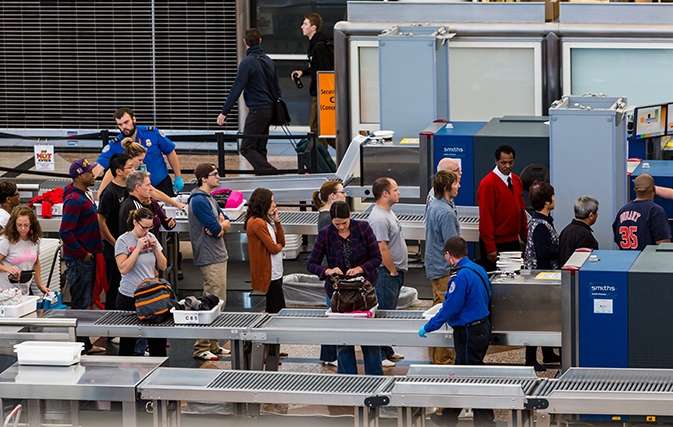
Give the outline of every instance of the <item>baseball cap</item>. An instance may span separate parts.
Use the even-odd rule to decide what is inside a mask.
[[[635,178],[634,183],[634,188],[636,192],[655,192],[655,187],[654,180],[652,176],[648,174],[641,174]]]
[[[71,178],[75,178],[84,173],[88,171],[93,170],[96,165],[97,167],[97,162],[90,162],[85,159],[80,159],[73,162],[70,166],[69,170],[69,174]]]
[[[202,179],[208,176],[212,172],[217,170],[217,168],[214,164],[206,163],[200,163],[196,168],[194,172],[197,179],[197,180]]]

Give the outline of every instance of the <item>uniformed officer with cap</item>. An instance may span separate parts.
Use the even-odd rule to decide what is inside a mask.
[[[420,337],[426,338],[426,333],[439,329],[444,323],[448,323],[454,330],[455,365],[483,365],[490,339],[491,327],[489,318],[490,284],[486,271],[480,266],[469,260],[466,241],[458,236],[453,236],[444,243],[445,259],[452,268],[444,303],[438,313],[419,330]],[[436,424],[454,427],[457,423],[461,408],[444,408],[441,415],[433,414],[432,419]],[[494,426],[494,415],[492,410],[474,409],[474,426]]]
[[[124,138],[129,137],[147,149],[147,153],[143,162],[147,167],[147,171],[151,173],[151,185],[171,197],[181,191],[184,186],[179,163],[178,157],[175,151],[175,144],[156,128],[147,126],[136,126],[136,119],[132,110],[127,107],[120,107],[114,112],[114,116],[121,133],[105,147],[97,160],[98,165],[94,169],[94,175],[98,176],[103,170],[109,166],[109,160],[112,155],[125,152],[120,141]],[[172,184],[163,155],[165,154],[175,175],[175,183]]]

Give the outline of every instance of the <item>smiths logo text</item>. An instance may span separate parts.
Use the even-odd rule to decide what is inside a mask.
[[[591,287],[591,291],[613,292],[616,291],[616,287],[615,286],[603,285],[592,285]]]

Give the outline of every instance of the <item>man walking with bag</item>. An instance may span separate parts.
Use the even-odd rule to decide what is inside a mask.
[[[248,111],[243,132],[244,135],[268,135],[275,102],[274,91],[279,98],[281,93],[275,64],[264,52],[261,46],[261,36],[259,30],[255,28],[251,28],[246,31],[243,41],[247,49],[245,58],[239,65],[237,75],[221,112],[217,119],[218,125],[223,126],[227,117],[243,91],[245,101]],[[258,175],[276,174],[278,170],[267,161],[267,138],[243,138],[240,150],[241,154],[249,161]]]

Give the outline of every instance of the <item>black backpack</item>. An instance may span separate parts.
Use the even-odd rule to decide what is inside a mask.
[[[330,38],[317,42],[315,46],[322,45],[326,46],[330,54],[330,66],[329,70],[334,70],[334,47],[333,40]]]

